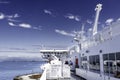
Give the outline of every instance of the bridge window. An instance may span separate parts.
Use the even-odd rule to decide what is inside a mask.
[[[100,60],[99,55],[95,55],[93,56],[89,56],[89,65],[90,71],[93,71],[99,73],[100,71]]]
[[[81,60],[82,64],[81,62],[81,68],[85,69],[86,71],[87,67],[87,56],[83,56],[85,57],[81,57],[82,62]]]
[[[120,53],[111,53],[107,54],[104,54],[103,56],[103,60],[104,62],[103,61],[104,67],[104,71],[106,75],[115,77],[120,78]]]
[[[120,52],[118,53],[116,53],[116,70],[115,77],[120,78]]]
[[[104,63],[103,61],[104,65],[104,71],[105,73],[109,73],[113,74],[115,70],[115,54],[113,53],[109,53],[111,54],[105,54],[103,55]]]

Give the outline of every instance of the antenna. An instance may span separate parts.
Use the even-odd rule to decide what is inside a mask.
[[[97,34],[98,21],[100,12],[102,9],[102,4],[97,4],[95,9],[96,13],[94,24],[93,29],[93,37],[96,33]]]

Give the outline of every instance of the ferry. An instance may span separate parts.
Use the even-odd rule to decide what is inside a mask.
[[[66,61],[69,56],[69,51],[68,49],[64,50],[48,49],[44,49],[40,50],[40,54],[41,52],[43,55],[43,57],[42,55],[43,59],[47,59],[48,60],[47,63],[46,63],[39,67],[44,71],[41,73],[36,73],[26,74],[17,76],[12,80],[83,80],[83,78],[76,76],[74,72],[72,73],[70,72],[70,68],[71,69],[69,64]]]
[[[45,64],[41,66],[41,68],[43,71],[43,73],[39,74],[35,73],[35,74],[24,75],[15,77],[14,80],[84,80],[82,79],[89,80],[120,80],[120,42],[119,44],[120,38],[120,21],[115,22],[108,26],[103,29],[104,30],[99,31],[97,30],[98,26],[99,15],[102,9],[102,4],[97,4],[95,9],[96,13],[95,21],[94,24],[92,32],[92,35],[86,36],[84,30],[84,26],[82,26],[82,30],[78,33],[76,35],[74,39],[78,44],[68,48],[69,49],[63,50],[55,50],[57,49],[49,50],[40,50],[40,54],[41,52],[43,54],[43,58],[48,59],[48,63]],[[65,61],[69,61],[71,60],[73,62],[72,67]],[[70,77],[72,76],[70,71],[72,71],[74,75],[81,76],[79,77]]]
[[[98,25],[99,15],[102,9],[102,4],[97,4],[96,9],[95,7],[96,15],[94,23],[92,33],[90,36],[86,36],[84,31],[83,29],[78,33],[74,39],[74,40],[78,42],[77,46],[79,46],[79,52],[76,52],[77,56],[79,59],[79,68],[75,68],[75,71],[76,75],[80,76],[87,80],[120,80],[120,41],[120,21],[117,21],[112,23],[108,26],[106,26],[103,30],[99,31],[98,30]],[[72,55],[71,57],[76,57]],[[73,53],[74,55],[74,52]]]

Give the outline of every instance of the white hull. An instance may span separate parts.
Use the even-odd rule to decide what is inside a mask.
[[[103,74],[101,75],[97,73],[91,72],[86,70],[80,69],[76,69],[76,73],[77,75],[82,77],[88,80],[120,80],[119,78],[110,77],[110,78],[107,76]]]

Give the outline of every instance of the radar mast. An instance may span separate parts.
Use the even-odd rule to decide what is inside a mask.
[[[96,33],[97,34],[98,21],[100,12],[102,9],[102,4],[97,4],[95,9],[96,13],[94,24],[93,29],[93,37]]]

